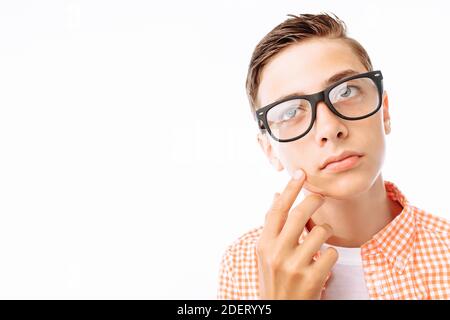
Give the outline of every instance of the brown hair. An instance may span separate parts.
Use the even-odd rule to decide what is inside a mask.
[[[301,14],[297,16],[289,14],[290,18],[286,20],[277,26],[264,37],[256,46],[251,58],[248,70],[246,82],[246,88],[252,112],[257,110],[257,93],[260,82],[260,78],[263,67],[267,64],[269,60],[283,49],[291,45],[308,39],[320,37],[335,39],[342,39],[347,42],[354,51],[368,71],[372,71],[372,64],[366,50],[362,47],[360,43],[346,35],[346,24],[334,14],[321,13],[316,15],[312,14]]]

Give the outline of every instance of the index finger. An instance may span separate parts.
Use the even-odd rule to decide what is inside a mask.
[[[299,193],[303,186],[305,179],[305,173],[299,169],[300,175],[292,178],[288,183],[281,194],[275,197],[271,207],[266,215],[265,225],[263,230],[262,235],[267,236],[273,238],[277,236],[281,231],[284,225],[288,215],[289,211],[296,199]]]

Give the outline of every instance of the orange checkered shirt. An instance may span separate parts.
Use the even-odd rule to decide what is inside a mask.
[[[406,198],[392,182],[384,181],[385,187],[388,197],[400,203],[403,209],[392,221],[360,247],[366,284],[370,299],[450,299],[450,221],[426,212],[409,204]],[[259,299],[259,289],[256,244],[264,226],[260,226],[247,232],[229,246],[223,255],[220,265],[219,278],[217,294],[218,299]],[[309,233],[305,227],[299,240],[300,244]],[[315,257],[321,256],[319,251]]]

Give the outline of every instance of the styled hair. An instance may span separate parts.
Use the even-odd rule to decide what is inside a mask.
[[[253,52],[249,66],[246,81],[246,89],[252,113],[262,106],[257,106],[257,94],[262,70],[269,60],[282,50],[290,45],[299,43],[305,40],[315,38],[343,39],[350,46],[360,60],[367,71],[372,71],[373,67],[369,57],[366,51],[359,42],[346,36],[346,24],[334,14],[321,13],[316,15],[312,14],[301,14],[297,16],[288,14],[289,18],[277,26],[272,30],[258,43]]]

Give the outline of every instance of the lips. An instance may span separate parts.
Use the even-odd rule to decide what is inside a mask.
[[[352,151],[346,151],[334,156],[332,156],[326,159],[322,164],[320,168],[320,170],[322,170],[326,168],[328,164],[341,161],[347,158],[356,156],[360,157],[364,155],[363,154],[358,152]]]

